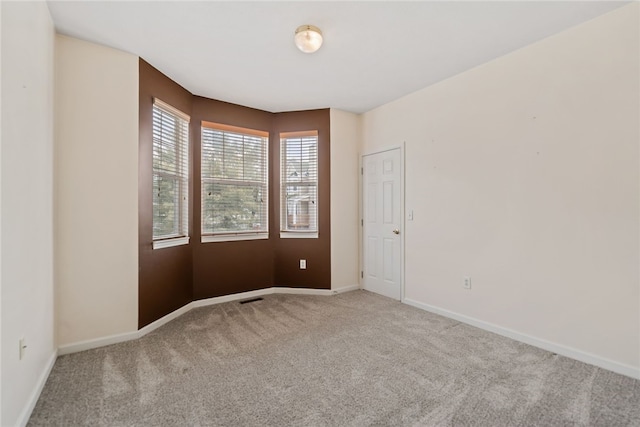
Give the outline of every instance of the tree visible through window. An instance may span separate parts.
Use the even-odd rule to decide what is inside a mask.
[[[203,122],[202,133],[202,169],[201,173],[202,185],[202,234],[205,241],[207,235],[222,238],[226,235],[242,235],[246,237],[268,237],[268,169],[267,165],[268,151],[268,133],[259,131],[206,122]]]
[[[156,99],[153,106],[153,241],[188,236],[188,182],[189,172],[188,149],[188,133],[189,117],[183,113],[160,100]]]
[[[317,238],[318,226],[317,190],[318,184],[318,131],[307,131],[303,132],[285,133],[281,134],[281,232],[294,232],[312,234]]]

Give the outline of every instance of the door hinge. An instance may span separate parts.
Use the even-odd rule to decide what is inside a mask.
[[[361,219],[361,226],[363,226],[363,219]]]
[[[361,272],[361,278],[363,278],[364,277],[363,272],[362,270]]]
[[[361,175],[363,175],[363,169],[361,166]]]

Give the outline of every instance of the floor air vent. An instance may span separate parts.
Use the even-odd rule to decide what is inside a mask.
[[[240,301],[240,304],[244,304],[251,303],[263,300],[263,298],[259,297],[255,298],[249,299],[242,301]]]

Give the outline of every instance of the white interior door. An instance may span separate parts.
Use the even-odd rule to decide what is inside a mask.
[[[363,215],[363,240],[362,244],[363,252],[363,288],[397,300],[401,300],[401,241],[402,237],[401,194],[401,152],[399,148],[383,152],[363,156],[363,185],[362,189],[363,201],[362,207]]]

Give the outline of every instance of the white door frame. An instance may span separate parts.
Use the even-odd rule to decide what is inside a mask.
[[[403,304],[405,300],[405,240],[404,236],[406,228],[405,207],[405,172],[404,168],[405,162],[405,149],[406,142],[373,151],[367,151],[362,153],[359,158],[359,166],[361,173],[359,176],[359,214],[360,218],[359,237],[359,265],[361,273],[359,276],[359,288],[363,290],[364,250],[363,219],[363,182],[363,160],[365,156],[381,153],[398,149],[400,150],[400,208],[401,222],[400,245],[400,300]]]

